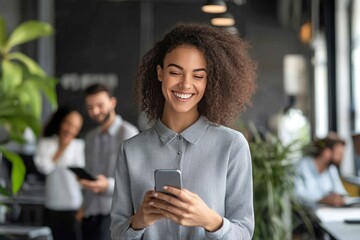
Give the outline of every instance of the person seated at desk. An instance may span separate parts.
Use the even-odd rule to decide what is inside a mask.
[[[333,134],[321,139],[314,140],[309,149],[308,155],[301,160],[297,169],[297,176],[295,182],[295,193],[305,205],[313,205],[318,203],[338,207],[344,205],[344,197],[347,193],[341,181],[336,165],[339,165],[343,157],[345,145],[345,141],[337,137],[336,138]]]

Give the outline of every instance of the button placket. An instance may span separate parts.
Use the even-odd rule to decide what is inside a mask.
[[[181,135],[178,135],[177,137],[178,143],[178,147],[177,158],[180,162],[181,159],[182,153],[182,139],[183,139]]]

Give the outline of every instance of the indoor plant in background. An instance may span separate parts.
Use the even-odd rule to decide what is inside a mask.
[[[310,233],[312,227],[308,225],[309,221],[303,213],[301,206],[293,196],[294,189],[295,169],[295,163],[299,158],[299,154],[295,154],[300,152],[303,145],[301,141],[295,141],[287,145],[283,144],[278,137],[266,131],[260,134],[257,128],[251,123],[246,129],[250,130],[245,132],[241,130],[247,137],[252,158],[253,172],[254,209],[255,217],[255,228],[253,240],[274,239],[282,240],[287,239],[292,239],[292,222],[293,218],[292,213],[295,211],[302,219],[306,224]],[[241,129],[245,129],[243,126]]]
[[[43,100],[42,95],[46,97],[55,109],[57,101],[55,86],[57,81],[52,77],[48,76],[42,68],[33,59],[18,51],[13,51],[16,46],[26,43],[44,36],[49,36],[53,34],[53,29],[49,24],[33,20],[26,21],[14,29],[12,33],[8,34],[4,19],[0,15],[0,128],[5,129],[8,135],[6,141],[0,143],[0,155],[2,155],[12,164],[11,179],[11,190],[0,185],[0,195],[4,195],[11,196],[16,194],[20,189],[24,180],[26,170],[22,160],[19,155],[6,149],[3,145],[9,141],[14,141],[20,143],[24,143],[23,134],[25,129],[29,128],[38,136],[40,132],[41,124],[41,116]]]

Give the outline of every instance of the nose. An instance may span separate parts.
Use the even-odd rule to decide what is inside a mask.
[[[180,87],[184,89],[188,89],[191,88],[192,82],[191,76],[187,75],[183,75],[185,76],[183,77],[181,82],[180,83]]]
[[[89,112],[91,115],[95,115],[99,114],[100,110],[99,107],[93,106],[95,107],[91,107],[89,110]]]

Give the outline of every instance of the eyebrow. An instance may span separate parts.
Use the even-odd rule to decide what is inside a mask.
[[[171,64],[168,65],[167,68],[172,66],[180,69],[183,70],[183,67],[180,66],[176,64],[171,63]],[[205,68],[197,68],[199,69],[194,69],[193,72],[203,71],[207,72]]]

